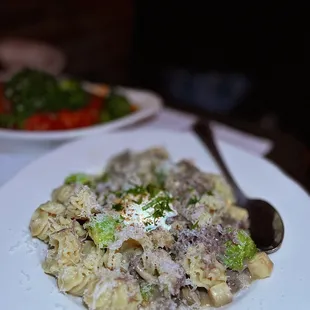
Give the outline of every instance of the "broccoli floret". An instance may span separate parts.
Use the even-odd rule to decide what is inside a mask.
[[[245,261],[250,260],[257,253],[257,249],[255,243],[251,238],[248,233],[243,230],[239,230],[237,233],[237,237],[238,243],[235,243],[231,241],[227,241],[225,245],[226,248],[223,261],[225,265],[229,268],[233,270],[239,271],[243,269]]]
[[[53,75],[45,72],[31,69],[23,69],[15,74],[10,80],[5,83],[5,96],[12,104],[12,112],[20,118],[26,119],[26,118],[35,113],[42,112],[57,112],[63,109],[75,110],[83,107],[87,104],[89,95],[82,87],[81,82],[66,79],[59,82]]]
[[[101,214],[96,216],[85,226],[88,231],[90,236],[93,240],[95,244],[101,248],[105,248],[106,247],[115,240],[115,232],[123,226],[123,220],[119,217],[114,217],[110,215],[105,215]]]
[[[127,115],[131,112],[131,107],[129,102],[126,97],[113,93],[112,92],[106,100],[106,107],[107,109],[104,115],[104,119],[108,118],[110,120],[116,119]]]
[[[89,96],[82,87],[81,83],[77,81],[69,79],[66,79],[59,82],[59,86],[63,93],[64,99],[66,103],[67,106],[71,109],[78,109],[84,106],[87,102]]]
[[[75,173],[77,174],[72,174],[67,177],[66,178],[64,183],[67,184],[76,184],[91,185],[93,181],[93,177],[90,176],[86,174],[82,173]]]
[[[17,114],[26,116],[36,112],[51,111],[57,110],[63,103],[62,93],[58,85],[56,78],[48,73],[30,69],[23,69],[15,74],[10,80],[5,83],[5,97],[12,102],[12,112]]]

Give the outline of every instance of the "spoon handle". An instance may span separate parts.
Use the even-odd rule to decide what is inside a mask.
[[[208,148],[214,159],[218,165],[227,182],[231,187],[235,196],[237,204],[241,207],[246,206],[247,199],[232,176],[225,163],[224,162],[216,145],[214,139],[208,120],[199,120],[192,126],[197,135]]]

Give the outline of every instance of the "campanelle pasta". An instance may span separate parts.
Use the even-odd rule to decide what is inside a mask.
[[[86,307],[93,310],[172,309],[176,310],[197,309],[222,306],[232,301],[234,293],[250,284],[252,280],[265,278],[271,275],[273,264],[265,253],[259,252],[247,231],[248,225],[248,216],[246,211],[236,206],[230,188],[220,176],[200,171],[193,163],[185,160],[175,163],[171,162],[167,150],[160,148],[154,148],[138,153],[127,151],[112,158],[103,173],[97,176],[80,173],[72,175],[65,179],[64,183],[52,192],[51,200],[42,204],[34,211],[30,223],[31,235],[43,241],[49,246],[43,266],[44,272],[55,277],[60,291],[82,298]]]

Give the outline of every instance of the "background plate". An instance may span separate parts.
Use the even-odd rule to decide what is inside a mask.
[[[104,124],[96,125],[78,129],[53,131],[38,131],[34,132],[28,131],[21,131],[5,129],[0,129],[0,152],[12,152],[20,150],[24,152],[35,152],[41,149],[52,148],[69,140],[96,134],[101,134],[119,129],[126,126],[134,124],[157,114],[162,109],[163,103],[162,98],[156,94],[150,91],[122,87],[118,87],[117,90],[129,98],[130,102],[138,106],[139,110],[127,116]],[[96,94],[98,85],[84,82],[84,87],[91,93]]]

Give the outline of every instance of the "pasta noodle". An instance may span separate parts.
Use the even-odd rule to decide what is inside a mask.
[[[87,286],[90,281],[94,276],[90,271],[84,268],[80,265],[76,265],[74,266],[67,266],[62,268],[58,274],[57,282],[59,290],[63,292],[69,293],[76,296],[83,296],[83,294]]]
[[[88,305],[90,309],[99,310],[108,310],[112,309],[119,310],[135,310],[139,304],[142,300],[142,299],[138,283],[136,280],[129,275],[125,275],[120,273],[116,271],[111,271],[107,269],[102,269],[97,279],[93,280],[88,286],[85,294],[84,295],[84,302]]]
[[[81,237],[86,235],[86,232],[81,225],[77,222],[73,221],[69,218],[62,216],[65,212],[66,208],[62,205],[58,203],[52,202],[47,202],[39,207],[34,213],[31,219],[30,228],[32,236],[36,237],[40,239],[45,242],[48,242],[50,235],[63,229],[67,228],[71,228]]]
[[[231,302],[235,293],[249,285],[252,280],[265,278],[271,275],[273,264],[267,254],[258,251],[246,228],[248,227],[248,213],[234,204],[235,200],[229,187],[222,177],[200,171],[192,162],[183,160],[176,164],[172,163],[166,150],[161,148],[152,148],[138,154],[127,150],[111,159],[102,175],[96,176],[85,174],[72,175],[65,179],[64,184],[53,190],[50,201],[42,204],[34,211],[30,221],[30,230],[32,235],[46,243],[48,248],[46,257],[42,265],[44,272],[55,277],[59,291],[82,298],[85,306],[91,310],[199,310],[208,307],[219,307]]]
[[[91,215],[100,209],[100,207],[96,199],[95,194],[91,191],[89,187],[81,185],[76,187],[72,195],[68,199],[66,203],[67,208],[66,211],[66,215],[71,218],[82,219],[90,219]]]
[[[75,190],[76,185],[62,185],[54,190],[52,193],[52,200],[60,203],[65,204],[69,201],[69,199],[73,194]]]
[[[96,271],[103,266],[104,256],[104,251],[95,246],[96,245],[92,242],[94,241],[87,240],[82,243],[81,248],[81,253],[83,264],[85,268],[91,271]]]
[[[189,248],[184,259],[183,266],[186,272],[190,277],[190,279],[194,287],[203,287],[208,290],[213,286],[222,282],[226,281],[225,271],[225,267],[215,259],[205,258],[206,254],[204,247],[200,244],[196,245]]]
[[[67,266],[74,265],[80,262],[81,258],[81,254],[80,250],[81,246],[78,236],[69,229],[65,229],[51,235],[49,243],[52,247],[52,248],[48,250],[47,258],[43,264],[43,268],[45,272],[50,274],[57,275],[63,266]]]
[[[122,266],[122,254],[118,252],[117,254],[115,251],[107,250],[103,257],[105,267],[111,270],[120,270]]]

